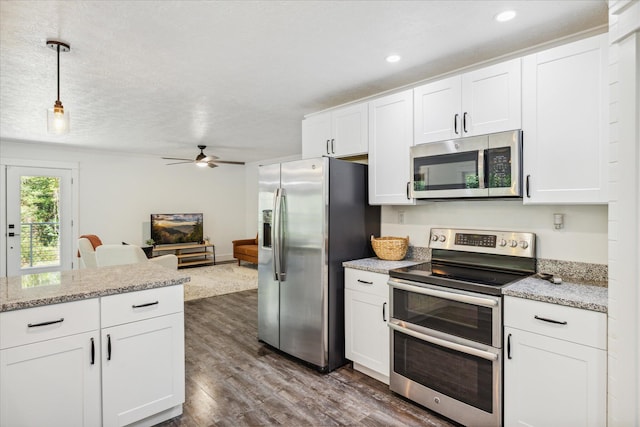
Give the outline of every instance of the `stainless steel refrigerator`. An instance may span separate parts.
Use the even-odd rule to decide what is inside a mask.
[[[367,166],[326,157],[260,166],[259,171],[258,339],[313,366],[325,373],[345,364],[344,347],[344,261],[374,256],[370,247],[370,235],[379,235],[380,223],[380,207],[367,205]]]

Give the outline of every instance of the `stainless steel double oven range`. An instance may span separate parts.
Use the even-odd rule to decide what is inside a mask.
[[[531,233],[477,230],[445,229],[432,229],[430,237],[431,262],[390,271],[390,304],[391,354],[390,387],[393,391],[466,426],[498,426],[502,424],[502,374],[503,370],[502,307],[502,287],[535,273],[535,235]]]

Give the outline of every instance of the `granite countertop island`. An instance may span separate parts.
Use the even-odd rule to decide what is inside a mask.
[[[422,260],[407,259],[396,261],[383,260],[376,257],[369,258],[361,259],[343,262],[343,267],[384,274],[388,274],[389,270],[421,264],[428,261]]]
[[[93,298],[110,295],[155,288],[183,284],[190,281],[190,277],[179,272],[147,263],[84,269],[60,272],[51,272],[4,278],[0,278],[0,312],[8,311]]]
[[[511,296],[562,305],[606,313],[608,308],[608,288],[603,286],[598,286],[583,284],[578,281],[567,281],[560,284],[553,284],[545,280],[532,276],[521,280],[503,289],[503,295]]]

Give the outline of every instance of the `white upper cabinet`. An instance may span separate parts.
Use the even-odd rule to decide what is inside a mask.
[[[523,61],[523,132],[525,191],[524,203],[573,203],[594,204],[607,202],[608,120],[608,83],[607,64],[608,42],[607,33],[527,56]]]
[[[402,92],[380,98],[369,102],[369,153],[368,157],[369,193],[369,203],[373,205],[384,204],[400,205],[415,204],[415,200],[409,197],[410,167],[410,148],[413,144],[413,93],[411,89]]]
[[[302,158],[309,158],[323,156],[340,157],[367,154],[368,136],[367,103],[362,103],[311,116],[302,121]]]
[[[426,143],[467,136],[479,135],[521,128],[521,59],[515,59],[460,75],[426,84],[414,89],[414,102],[415,144]]]

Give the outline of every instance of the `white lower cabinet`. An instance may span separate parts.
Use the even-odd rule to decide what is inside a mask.
[[[184,329],[183,296],[182,286],[166,287],[105,297],[101,299],[103,427],[134,425],[150,426],[182,413],[182,404],[185,400]]]
[[[151,426],[181,414],[185,393],[183,286],[165,287],[74,302],[50,305],[0,313],[0,427],[44,427]]]
[[[345,354],[347,359],[353,361],[355,369],[375,378],[389,385],[390,345],[390,335],[387,325],[389,312],[388,301],[388,275],[346,268],[345,273]]]
[[[183,403],[185,398],[184,369],[184,329],[182,312],[147,320],[102,329],[103,357],[103,426],[124,426],[170,409]]]
[[[511,297],[505,297],[504,362],[504,425],[540,427],[561,426],[601,427],[606,425],[606,315],[602,313]]]
[[[100,385],[99,329],[98,300],[83,301],[0,313],[0,426],[22,427],[41,426],[62,427],[99,426],[101,414]]]
[[[100,426],[100,367],[97,349],[95,362],[91,364],[91,346],[99,342],[98,330],[96,331],[0,350],[0,375],[1,379],[0,400],[0,426],[15,427],[48,426],[52,427],[93,426]]]

